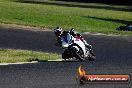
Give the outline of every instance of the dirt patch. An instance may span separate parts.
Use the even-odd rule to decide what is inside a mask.
[[[25,25],[13,24],[4,23],[0,23],[0,27],[9,28],[18,29],[31,30],[39,30],[37,31],[42,30],[40,31],[44,30],[51,31],[50,29],[46,28],[42,28],[30,26]]]

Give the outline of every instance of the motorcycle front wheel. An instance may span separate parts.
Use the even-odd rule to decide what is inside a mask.
[[[80,60],[80,61],[84,62],[85,60],[83,53],[84,52],[80,49],[79,50],[79,51],[74,47],[72,47],[72,51],[74,55],[75,58]],[[79,47],[77,47],[79,48],[81,48]]]
[[[72,56],[68,51],[69,50],[65,50],[62,54],[62,58],[65,60],[73,57]]]

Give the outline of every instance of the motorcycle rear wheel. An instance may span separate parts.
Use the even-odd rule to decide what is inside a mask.
[[[92,53],[90,53],[90,57],[89,58],[88,57],[89,61],[94,61],[96,58],[96,56]]]

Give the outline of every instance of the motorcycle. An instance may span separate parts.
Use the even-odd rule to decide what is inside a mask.
[[[62,41],[61,45],[63,49],[65,49],[63,54],[62,52],[62,58],[65,60],[72,58],[75,58],[77,60],[83,61],[87,60],[94,61],[96,57],[95,56],[95,55],[90,52],[90,51],[80,39],[79,37],[74,37],[71,35],[69,34],[71,33],[67,33],[61,37],[61,43]]]

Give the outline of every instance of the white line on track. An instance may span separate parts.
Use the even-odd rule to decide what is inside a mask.
[[[0,63],[0,65],[14,65],[25,64],[29,64],[41,62],[42,61],[34,61],[30,62],[23,62],[11,63]],[[62,59],[59,59],[55,60],[45,60],[42,62],[55,62],[56,60],[56,62],[60,61],[60,62],[64,60]]]
[[[12,65],[25,64],[34,63],[38,63],[38,61],[34,61],[30,62],[24,62],[12,63],[0,63],[0,65]]]
[[[52,61],[50,62],[55,61],[63,61],[63,59],[59,59],[55,60],[48,60],[49,62]]]

